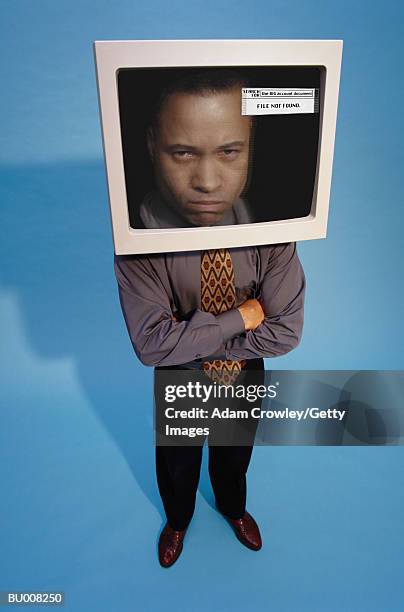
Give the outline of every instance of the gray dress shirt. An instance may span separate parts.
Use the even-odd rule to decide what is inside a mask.
[[[202,368],[202,361],[217,359],[251,359],[280,356],[285,354],[297,346],[301,338],[303,323],[305,284],[304,274],[297,252],[295,243],[250,247],[230,248],[234,269],[236,296],[236,308],[217,315],[201,310],[201,251],[139,255],[115,255],[114,268],[118,284],[120,301],[127,328],[136,354],[143,364],[151,366],[166,366],[181,365],[185,368]],[[265,315],[264,321],[254,330],[245,331],[243,319],[237,307],[248,298],[261,298]],[[148,227],[147,211],[141,209],[141,215],[144,225]]]

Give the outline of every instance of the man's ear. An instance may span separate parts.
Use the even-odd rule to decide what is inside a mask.
[[[153,128],[149,127],[147,131],[147,146],[150,157],[152,162],[154,162],[154,135]]]

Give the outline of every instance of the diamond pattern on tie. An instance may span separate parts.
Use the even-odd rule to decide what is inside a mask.
[[[203,251],[201,257],[201,309],[216,315],[231,309],[235,307],[236,301],[234,275],[233,265],[230,253],[227,249],[219,249]],[[215,360],[213,361],[205,361],[202,366],[205,373],[211,380],[220,384],[231,385],[237,378],[242,368],[246,364],[246,360]]]

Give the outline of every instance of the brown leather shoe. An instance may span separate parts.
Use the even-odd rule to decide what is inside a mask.
[[[252,550],[257,551],[261,549],[262,543],[259,527],[253,517],[246,511],[242,518],[238,519],[232,519],[224,514],[220,513],[223,515],[233,528],[235,534],[241,543]]]
[[[162,566],[167,568],[174,564],[182,552],[183,546],[183,540],[187,529],[180,531],[173,530],[167,522],[160,535],[158,546],[159,561]]]

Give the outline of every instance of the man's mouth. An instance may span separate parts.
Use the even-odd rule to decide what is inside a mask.
[[[200,200],[196,201],[189,201],[188,204],[190,207],[202,212],[216,212],[224,208],[226,203],[222,201],[210,200]]]

